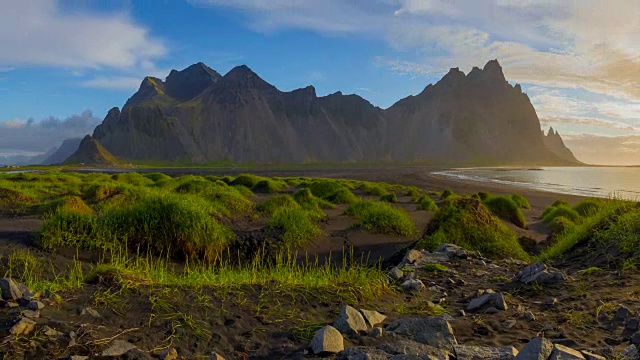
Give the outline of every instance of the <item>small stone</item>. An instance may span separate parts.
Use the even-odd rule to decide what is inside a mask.
[[[383,323],[386,318],[386,316],[376,311],[372,311],[363,309],[359,309],[362,314],[364,318],[371,327]]]
[[[554,348],[553,343],[549,340],[545,338],[534,338],[528,342],[515,358],[515,360],[547,360],[551,354]]]
[[[635,345],[640,345],[640,331],[638,331],[633,334],[630,339],[631,343]]]
[[[27,305],[27,308],[31,310],[40,310],[44,308],[45,306],[42,302],[35,300],[34,301],[30,301]]]
[[[72,360],[86,360],[90,358],[87,356],[76,355],[72,355],[67,359]]]
[[[490,307],[488,307],[484,312],[487,314],[494,314],[499,312],[500,310],[492,306]]]
[[[357,334],[361,332],[365,332],[369,329],[362,314],[352,307],[348,305],[342,306],[342,308],[338,317],[335,321],[333,325],[339,331],[344,334]]]
[[[636,360],[640,358],[640,354],[637,347],[636,346],[632,344],[625,348],[620,354],[619,359],[624,360]]]
[[[640,321],[638,317],[635,317],[628,320],[625,326],[625,330],[632,332],[639,330],[639,327]]]
[[[558,299],[554,297],[550,298],[543,304],[547,308],[555,306],[558,302]]]
[[[459,311],[459,315],[463,317],[467,315],[466,314],[464,310],[460,309]]]
[[[626,321],[630,314],[630,310],[626,307],[624,306],[620,306],[617,310],[614,319],[615,321],[622,322]]]
[[[34,331],[35,329],[36,322],[28,318],[21,318],[16,324],[12,326],[10,330],[10,334],[18,336],[24,336],[28,335]]]
[[[329,325],[328,325],[318,330],[315,333],[311,343],[311,347],[314,354],[331,353],[336,353],[341,352],[344,348],[344,340],[342,334],[335,328]]]
[[[435,347],[452,349],[452,346],[458,344],[453,333],[453,329],[448,321],[442,316],[437,317],[429,318],[406,317],[397,320],[388,325],[385,330],[389,334],[391,333],[408,337],[417,342]]]
[[[211,357],[210,360],[227,360],[224,357],[216,352],[214,352]]]
[[[44,335],[48,336],[49,337],[56,337],[63,336],[64,334],[48,326],[44,326],[42,330],[43,330]]]
[[[410,249],[405,255],[402,261],[403,264],[409,263],[411,264],[422,257],[423,256],[421,252],[414,249]]]
[[[392,267],[394,268],[390,269],[390,275],[392,279],[397,280],[401,280],[404,275],[403,271],[401,270],[397,267]]]
[[[487,263],[483,260],[478,260],[477,262],[476,260],[476,265],[483,266],[487,266]]]
[[[468,283],[465,280],[461,279],[457,279],[456,282],[457,285],[462,286],[464,286]]]
[[[101,356],[106,356],[117,357],[122,355],[133,349],[137,349],[134,345],[126,341],[122,340],[114,340],[109,348],[105,349],[101,354]]]
[[[23,293],[17,283],[13,280],[9,278],[0,278],[0,290],[2,299],[7,300],[17,300],[23,297]]]
[[[389,354],[381,350],[372,347],[358,346],[354,346],[346,349],[337,354],[335,360],[385,360],[389,359]]]
[[[15,308],[19,306],[19,304],[15,302],[11,301],[7,301],[5,304],[6,307],[11,308]]]
[[[422,281],[418,279],[409,279],[402,283],[401,286],[404,290],[409,291],[420,291],[426,288],[426,287]]]
[[[491,294],[486,293],[476,298],[471,301],[466,308],[467,311],[471,311],[479,309],[488,304],[491,298]]]
[[[508,305],[507,305],[503,295],[501,294],[503,293],[493,293],[490,300],[493,305],[498,309],[503,311],[508,309]]]
[[[89,315],[96,318],[100,318],[101,316],[96,310],[90,307],[86,307],[81,310],[81,315]]]
[[[174,348],[170,348],[165,350],[160,354],[160,359],[163,360],[177,360],[178,358],[178,353],[176,349]]]
[[[525,320],[530,321],[536,321],[536,318],[534,314],[530,311],[526,311],[523,316]]]
[[[24,317],[32,319],[36,319],[40,317],[40,311],[36,310],[23,310],[21,314]]]
[[[552,352],[548,360],[585,360],[584,356],[578,351],[565,346],[559,344],[555,344]]]
[[[379,327],[373,327],[369,332],[369,336],[375,338],[381,338],[383,335],[383,328]]]

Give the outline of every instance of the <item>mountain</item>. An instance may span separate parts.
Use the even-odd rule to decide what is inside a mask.
[[[575,162],[576,159],[570,149],[565,146],[564,142],[559,133],[555,131],[551,126],[546,136],[542,133],[543,140],[546,147],[552,151],[556,156],[563,160],[570,162]]]
[[[74,153],[78,150],[82,138],[73,138],[64,140],[60,147],[55,149],[54,153],[47,153],[43,160],[37,164],[49,165],[62,163]]]
[[[236,67],[223,76],[200,62],[180,71],[173,70],[165,80],[149,77],[144,79],[139,89],[126,103],[122,109],[112,108],[90,138],[95,144],[91,147],[81,147],[68,161],[88,158],[82,152],[88,150],[95,152],[98,145],[117,158],[139,160],[201,162],[226,160],[241,163],[375,162],[380,161],[441,164],[559,164],[577,163],[576,158],[556,155],[558,149],[548,148],[540,131],[540,123],[527,95],[522,92],[519,85],[511,86],[505,78],[498,62],[493,59],[481,69],[475,68],[466,75],[456,67],[434,85],[428,85],[420,94],[402,99],[388,109],[378,108],[357,95],[345,95],[340,92],[319,97],[312,86],[288,92],[282,92],[244,65]]]
[[[116,158],[97,141],[88,135],[80,141],[78,150],[69,157],[63,164],[83,164],[106,165],[113,165],[118,162]]]

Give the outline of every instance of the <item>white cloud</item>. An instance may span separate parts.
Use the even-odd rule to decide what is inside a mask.
[[[93,116],[91,111],[87,110],[79,114],[75,114],[63,119],[58,118],[51,116],[47,118],[37,121],[31,118],[26,120],[22,119],[17,119],[0,121],[0,152],[45,152],[55,146],[59,146],[64,139],[82,137],[87,134],[91,133],[101,120]]]
[[[152,36],[147,29],[136,23],[125,13],[119,13],[107,15],[85,12],[64,13],[58,7],[55,0],[31,0],[27,1],[3,1],[0,19],[0,66],[47,66],[77,68],[126,68],[147,66],[155,59],[162,56],[167,52],[162,41]]]
[[[131,90],[135,91],[139,86],[141,82],[141,78],[137,77],[127,76],[117,76],[111,77],[102,76],[83,81],[81,84],[84,87],[91,88],[95,88],[117,90]]]
[[[589,164],[612,165],[640,165],[640,135],[620,136],[609,137],[595,134],[577,134],[575,135],[564,135],[565,142],[573,151],[574,155],[582,161]]]

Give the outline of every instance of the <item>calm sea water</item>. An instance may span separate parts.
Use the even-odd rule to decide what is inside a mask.
[[[608,197],[613,196],[636,200],[640,199],[640,167],[543,167],[532,169],[497,168],[466,168],[435,172],[434,174],[457,178],[459,179],[508,185],[561,193],[597,197]]]

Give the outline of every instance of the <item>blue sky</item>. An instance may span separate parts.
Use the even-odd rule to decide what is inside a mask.
[[[147,74],[163,78],[173,69],[181,69],[200,60],[223,74],[236,65],[245,64],[283,91],[314,85],[319,96],[339,91],[359,94],[379,107],[388,107],[400,98],[420,92],[426,85],[437,81],[452,66],[467,71],[497,57],[509,81],[521,83],[535,106],[544,128],[552,126],[560,131],[579,158],[590,163],[640,164],[640,4],[636,0],[561,2],[545,0],[495,1],[383,0],[340,1],[336,0],[199,0],[59,2],[52,0],[30,0],[21,2],[0,0],[4,12],[0,13],[0,154],[44,152],[67,137],[87,134],[112,106],[122,106]]]

